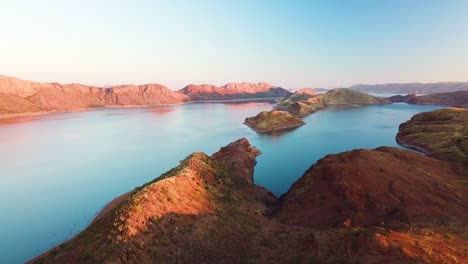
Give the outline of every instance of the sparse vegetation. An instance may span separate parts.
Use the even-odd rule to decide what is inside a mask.
[[[399,143],[403,145],[427,152],[429,155],[438,159],[468,163],[468,110],[456,108],[446,109],[436,110],[431,112],[421,113],[414,116],[408,121],[400,125],[398,133],[396,137]]]
[[[264,133],[281,130],[294,128],[305,124],[301,119],[287,112],[272,110],[274,111],[264,111],[253,117],[245,118],[245,124],[253,129],[258,132]]]
[[[353,105],[366,105],[392,103],[385,99],[372,96],[362,92],[343,88],[331,90],[323,94],[314,95],[302,94],[294,94],[280,102],[276,107],[276,109],[292,113],[299,117],[304,117],[324,108],[332,106]]]

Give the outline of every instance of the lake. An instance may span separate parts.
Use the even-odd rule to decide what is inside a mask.
[[[255,170],[255,181],[279,195],[287,191],[290,185],[296,180],[314,163],[325,155],[357,148],[374,148],[380,146],[397,146],[394,138],[398,129],[398,125],[417,113],[436,109],[441,107],[398,104],[330,109],[318,112],[305,119],[306,125],[282,135],[260,135],[242,124],[244,118],[272,108],[272,104],[266,103],[212,104],[193,104],[152,108],[105,109],[85,112],[67,113],[20,119],[14,121],[0,120],[0,258],[0,263],[21,263],[68,239],[85,228],[105,205],[114,198],[151,180],[173,167],[193,151],[203,151],[211,155],[221,147],[244,136],[262,152]]]

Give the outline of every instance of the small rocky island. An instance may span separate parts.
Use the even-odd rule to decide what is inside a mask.
[[[408,121],[400,125],[396,139],[400,144],[426,153],[430,156],[440,159],[458,162],[463,162],[468,163],[468,110],[460,108],[450,108],[417,114]]]
[[[249,117],[245,119],[245,124],[250,127],[257,132],[262,133],[267,133],[275,131],[290,129],[295,128],[301,126],[305,124],[301,119],[290,113],[282,111],[272,110],[274,111],[264,111],[260,113],[253,117]]]

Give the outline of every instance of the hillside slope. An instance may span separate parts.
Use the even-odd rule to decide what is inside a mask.
[[[327,156],[312,167],[278,200],[266,190],[253,184],[254,157],[260,154],[246,139],[241,139],[222,148],[210,157],[202,153],[194,153],[182,161],[180,165],[151,182],[117,199],[107,207],[87,229],[74,238],[34,260],[35,263],[268,263],[466,263],[467,234],[465,221],[468,216],[468,193],[466,180],[457,164],[440,161],[407,151],[394,148],[381,148],[374,150],[358,150]]]
[[[468,164],[468,109],[463,109],[451,108],[416,114],[408,121],[400,125],[396,138],[399,143],[405,146],[426,152],[431,156],[440,159],[458,162],[464,162]]]

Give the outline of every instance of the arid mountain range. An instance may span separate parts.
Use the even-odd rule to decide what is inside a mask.
[[[23,80],[10,77],[0,76],[0,114],[13,114],[37,112],[62,111],[113,106],[143,106],[173,104],[178,104],[193,101],[199,101],[249,99],[280,97],[288,96],[292,93],[285,89],[265,83],[254,84],[248,83],[231,83],[221,87],[210,85],[190,85],[178,91],[174,91],[161,84],[129,85],[120,85],[103,88],[79,84],[42,83]]]
[[[220,87],[208,84],[197,85],[191,84],[177,91],[172,90],[161,84],[127,85],[119,85],[102,88],[94,86],[77,84],[44,83],[29,81],[0,75],[0,115],[10,115],[36,113],[45,113],[53,111],[69,111],[100,107],[149,106],[157,105],[176,104],[198,101],[256,100],[258,99],[285,98],[293,94],[289,90],[263,82],[257,84],[249,83],[229,83]],[[441,83],[427,84],[412,83],[408,84],[356,85],[349,88],[366,92],[399,93],[403,94],[410,93],[428,93],[462,91],[468,90],[468,83]],[[322,88],[315,89],[306,88],[298,90],[297,93],[309,98]],[[424,98],[413,100],[409,97],[401,99],[412,103],[427,103]],[[463,104],[459,103],[455,106],[464,106],[463,92],[462,97],[456,96],[457,103],[461,100]]]

